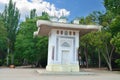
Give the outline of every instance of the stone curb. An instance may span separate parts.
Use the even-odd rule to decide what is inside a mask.
[[[79,75],[77,76],[84,75],[96,75],[96,73],[90,72],[82,72],[84,71],[78,72],[52,72],[48,71],[36,70],[36,72],[37,72],[41,75],[77,75],[75,76]]]

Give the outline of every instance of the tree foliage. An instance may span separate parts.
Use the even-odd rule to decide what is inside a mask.
[[[120,53],[120,31],[118,34],[111,39],[111,43],[116,47],[116,52]]]
[[[3,17],[0,13],[0,66],[3,65],[5,56],[6,56],[6,52],[5,54],[6,50],[6,43],[7,37],[7,33],[6,29],[4,25]]]
[[[36,24],[36,20],[37,22],[38,18],[40,19],[44,19],[43,18],[47,20],[48,16],[46,17],[45,17],[46,15],[47,14],[41,16],[36,18],[35,16],[33,19],[26,19],[26,21],[22,22],[20,25],[19,31],[17,36],[15,46],[16,52],[15,56],[16,62],[20,61],[21,65],[22,63],[25,64],[32,64],[32,65],[45,67],[47,63],[47,58],[48,42],[48,38],[46,37],[34,37],[33,35],[34,31],[38,30],[37,29]]]
[[[86,51],[85,55],[89,53],[88,52],[90,53],[92,51],[88,51],[88,49],[88,48],[92,47],[93,49],[94,47],[96,51],[97,49],[98,54],[100,54],[100,52],[103,56],[105,60],[107,65],[108,65],[109,69],[112,70],[111,59],[112,61],[112,56],[114,49],[114,47],[111,43],[110,45],[110,41],[112,37],[111,33],[102,31],[103,32],[95,32],[89,33],[85,35],[82,37],[81,38],[81,45],[82,45],[86,48],[87,48],[86,50],[85,48],[85,53]],[[91,47],[88,47],[89,45]],[[100,59],[100,55],[99,56]],[[100,66],[100,63],[99,64]]]
[[[37,16],[36,11],[36,9],[32,9],[30,12],[30,19],[32,19],[36,17]]]
[[[6,44],[7,34],[6,36],[7,33],[6,28],[5,28],[2,15],[0,15],[0,25],[1,23],[0,28],[0,45],[3,45],[1,46],[0,47],[0,51],[2,51],[6,48]]]
[[[120,0],[104,0],[104,5],[106,9],[110,11],[116,15],[120,15]]]
[[[105,29],[109,29],[109,26],[114,18],[113,12],[112,14],[110,11],[108,11],[104,14],[100,15],[99,19],[100,23],[99,24],[103,26]]]
[[[16,40],[16,36],[18,27],[19,21],[20,16],[19,11],[16,7],[15,3],[12,2],[12,0],[10,0],[8,4],[8,5],[5,6],[5,9],[3,13],[5,27],[7,31],[7,40],[8,54],[9,56],[9,53],[12,53],[13,55],[14,51],[14,44]],[[12,55],[11,63],[13,64],[13,57]]]
[[[120,32],[120,16],[116,16],[113,20],[110,25],[110,29],[112,34],[115,35],[119,32]]]

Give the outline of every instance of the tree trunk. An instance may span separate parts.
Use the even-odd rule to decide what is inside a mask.
[[[80,52],[81,54],[80,46],[78,49],[77,55],[78,53],[77,57],[78,57],[79,66],[79,70],[80,72],[81,62],[81,57]]]
[[[106,62],[108,66],[108,68],[111,72],[112,71],[111,58],[109,58],[106,56],[105,55],[103,52],[103,57],[104,57]]]
[[[9,66],[9,46],[7,49],[7,66]]]
[[[80,59],[78,59],[79,65],[79,72],[80,70]]]
[[[112,71],[112,63],[111,65],[112,55],[114,50],[114,46],[110,46],[112,47],[110,51],[110,53],[107,46],[106,44],[106,51],[107,57],[108,61],[107,59],[109,70]]]
[[[12,52],[11,57],[11,63],[13,66],[14,62],[14,54]]]
[[[112,71],[112,67],[111,63],[108,63],[109,70]]]
[[[99,68],[101,68],[101,59],[100,50],[98,48],[98,56],[99,64]]]
[[[86,62],[86,66],[88,69],[88,58],[87,49],[85,48],[84,50]]]

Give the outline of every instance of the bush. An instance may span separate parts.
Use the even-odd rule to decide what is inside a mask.
[[[17,66],[21,66],[22,64],[21,62],[20,64],[20,60],[19,62],[16,58],[14,61],[14,65]]]
[[[119,68],[120,66],[120,59],[115,60],[115,63],[117,63]]]
[[[0,66],[2,66],[2,60],[0,58]]]

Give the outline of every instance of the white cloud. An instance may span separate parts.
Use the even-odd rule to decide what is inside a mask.
[[[20,10],[21,16],[22,21],[25,17],[26,16],[28,16],[31,9],[36,9],[37,13],[38,16],[42,14],[41,13],[44,11],[46,12],[51,16],[55,16],[60,17],[64,15],[65,16],[66,16],[70,15],[70,11],[69,11],[65,9],[60,9],[56,8],[54,4],[50,4],[49,2],[42,0],[28,0],[30,1],[26,0],[12,0],[16,3],[16,7]],[[1,7],[4,5],[7,4],[8,4],[9,0],[0,0],[0,5],[1,5],[0,7],[0,12],[3,11],[4,7]]]

